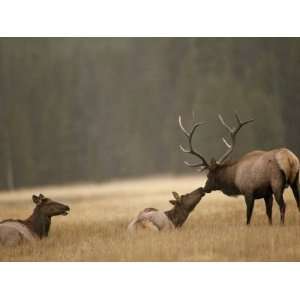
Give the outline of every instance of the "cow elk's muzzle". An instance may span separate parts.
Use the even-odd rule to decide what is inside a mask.
[[[69,206],[64,206],[63,210],[61,214],[64,215],[69,215],[67,214],[71,211],[70,210]]]

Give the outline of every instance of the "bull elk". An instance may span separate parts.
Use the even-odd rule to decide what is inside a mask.
[[[175,192],[172,192],[174,199],[169,201],[173,206],[173,208],[169,210],[164,212],[154,208],[147,208],[140,212],[137,217],[132,220],[129,225],[128,228],[129,231],[134,231],[138,229],[145,229],[147,228],[152,230],[157,231],[172,229],[181,227],[187,219],[189,215],[193,210],[205,194],[203,188],[199,188],[194,191],[190,193],[183,195],[179,196],[179,194]]]
[[[0,222],[0,245],[15,246],[24,242],[30,242],[41,239],[48,236],[50,228],[51,222],[51,218],[54,216],[63,215],[67,215],[70,209],[69,207],[65,205],[51,200],[47,198],[40,194],[39,196],[33,195],[32,199],[35,204],[36,205],[32,214],[30,217],[24,220],[7,219]]]
[[[231,140],[230,144],[224,137],[223,141],[228,150],[217,160],[212,157],[210,163],[199,153],[194,149],[192,141],[193,136],[196,130],[202,123],[198,123],[194,124],[190,132],[186,130],[182,124],[181,116],[179,116],[179,124],[182,131],[188,139],[189,148],[185,149],[180,145],[181,150],[186,153],[190,153],[200,159],[200,162],[193,164],[186,162],[184,163],[190,167],[199,168],[200,171],[207,170],[207,180],[203,190],[207,193],[218,190],[230,196],[244,195],[247,210],[246,217],[248,226],[250,223],[255,199],[264,198],[267,216],[270,225],[272,222],[273,194],[280,210],[280,220],[284,225],[286,205],[283,196],[284,189],[291,186],[298,208],[300,212],[300,203],[298,186],[299,176],[299,161],[295,154],[285,148],[275,149],[268,151],[253,151],[246,154],[236,161],[231,161],[227,159],[233,151],[238,133],[242,127],[254,121],[250,120],[242,122],[236,112],[235,116],[237,124],[236,127],[231,127],[226,123],[221,115],[218,116],[221,123],[228,131]]]

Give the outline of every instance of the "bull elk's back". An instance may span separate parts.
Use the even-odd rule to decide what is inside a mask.
[[[299,171],[299,161],[295,154],[289,150],[285,148],[281,148],[268,151],[254,151],[247,154],[242,157],[235,165],[235,185],[240,186],[243,192],[247,192],[251,186],[261,186],[266,185],[270,183],[270,178],[275,175],[278,169],[284,173],[286,181],[290,184],[294,182],[298,178],[296,178]]]
[[[286,181],[290,184],[295,181],[299,170],[299,160],[292,152],[284,148],[276,149],[269,151],[254,151],[245,155],[237,162],[232,163],[234,167],[231,168],[229,163],[228,173],[232,172],[235,184],[239,189],[241,193],[249,194],[250,193],[255,192],[258,187],[263,187],[267,188],[270,184],[270,178],[278,179],[281,180],[281,174],[277,171],[281,170],[284,173]]]

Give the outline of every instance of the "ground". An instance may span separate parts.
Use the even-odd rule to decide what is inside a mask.
[[[67,204],[72,208],[69,216],[59,216],[53,218],[49,237],[32,245],[25,245],[12,248],[0,247],[0,261],[300,261],[300,214],[296,207],[296,203],[290,190],[285,191],[285,197],[287,204],[286,223],[283,227],[279,223],[279,211],[275,201],[273,208],[273,227],[268,224],[263,200],[256,200],[251,226],[245,226],[245,204],[243,198],[228,197],[218,192],[214,192],[204,197],[181,229],[170,232],[144,232],[132,235],[127,232],[126,228],[131,219],[141,210],[147,207],[154,207],[165,210],[170,208],[171,191],[175,190],[181,194],[190,192],[203,184],[203,180],[194,176],[163,176],[140,179],[115,181],[102,184],[87,184],[58,187],[44,187],[0,193],[0,220],[8,218],[26,218],[31,213],[34,206],[30,196],[34,193],[42,193],[52,199]]]

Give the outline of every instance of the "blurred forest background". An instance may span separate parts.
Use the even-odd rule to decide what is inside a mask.
[[[206,121],[194,138],[198,148],[207,158],[220,156],[224,150],[221,138],[226,132],[217,119],[218,112],[230,123],[234,122],[233,112],[238,111],[242,119],[255,118],[255,122],[240,132],[234,157],[254,149],[267,149],[285,146],[300,155],[299,121],[300,111],[300,40],[296,38],[0,38],[0,189],[12,189],[25,186],[101,181],[130,176],[134,177],[153,174],[194,172],[183,164],[184,159],[189,159],[188,155],[180,152],[178,145],[186,142],[178,124],[178,115],[182,114],[185,127],[191,126],[193,113],[196,121]]]

